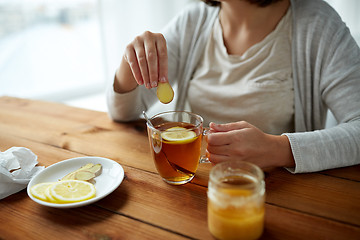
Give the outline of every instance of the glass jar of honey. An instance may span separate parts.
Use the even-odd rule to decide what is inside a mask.
[[[264,226],[264,216],[265,210],[264,206],[265,200],[265,189],[264,176],[263,172],[260,168],[253,164],[246,162],[234,160],[217,164],[211,169],[208,187],[208,227],[212,235],[218,239],[239,239],[243,240],[258,239],[262,234]]]

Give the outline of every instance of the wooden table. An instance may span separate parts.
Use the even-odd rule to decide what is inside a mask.
[[[202,164],[199,169],[195,178],[191,183],[180,186],[171,186],[162,181],[156,172],[149,150],[144,122],[116,123],[110,120],[106,113],[76,108],[60,104],[7,97],[0,97],[0,150],[4,151],[13,146],[20,146],[29,148],[37,155],[40,165],[48,166],[62,160],[82,156],[99,156],[109,158],[121,164],[125,171],[125,178],[121,185],[109,196],[93,204],[83,207],[71,209],[59,209],[47,207],[37,204],[28,197],[25,190],[0,200],[0,239],[212,239],[207,227],[207,184],[210,165]],[[265,229],[262,239],[360,239],[360,165],[310,174],[292,174],[283,169],[277,169],[267,173],[266,182],[266,212]]]

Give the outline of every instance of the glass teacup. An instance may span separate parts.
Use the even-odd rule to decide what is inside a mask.
[[[200,162],[207,162],[208,160],[205,154],[204,155],[203,139],[207,132],[203,127],[203,120],[201,116],[190,112],[180,111],[170,111],[157,114],[148,120],[152,123],[151,124],[147,123],[148,135],[152,155],[158,172],[165,182],[176,185],[184,184],[192,180]]]

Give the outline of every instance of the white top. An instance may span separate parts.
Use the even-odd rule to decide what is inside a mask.
[[[225,123],[245,120],[267,133],[278,134],[294,131],[294,96],[291,59],[291,12],[290,7],[286,14],[272,32],[260,42],[252,46],[241,56],[229,55],[223,41],[223,35],[219,18],[215,21],[212,33],[206,45],[204,53],[189,85],[188,98],[192,111],[202,116],[206,125],[211,121],[218,123]]]

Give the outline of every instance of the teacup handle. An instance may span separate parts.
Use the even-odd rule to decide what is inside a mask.
[[[210,163],[209,156],[208,158],[209,153],[206,151],[208,143],[207,142],[207,138],[210,133],[210,129],[208,128],[204,128],[202,134],[201,150],[200,163]]]

